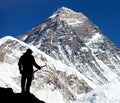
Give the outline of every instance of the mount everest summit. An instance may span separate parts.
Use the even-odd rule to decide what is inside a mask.
[[[62,103],[119,103],[120,99],[119,93],[115,94],[116,92],[120,91],[117,87],[119,88],[120,76],[120,49],[106,37],[98,27],[89,20],[85,15],[80,12],[76,12],[68,8],[62,7],[55,12],[40,25],[19,36],[15,38],[8,36],[0,39],[0,87],[12,87],[15,92],[20,92],[20,75],[18,69],[17,63],[20,56],[24,53],[27,48],[31,48],[34,52],[33,54],[38,64],[42,65],[47,64],[47,67],[42,68],[42,69],[34,74],[35,77],[32,83],[31,92],[35,94],[39,99],[44,101],[47,103],[57,103],[55,102]],[[116,91],[115,93],[111,91],[110,90]]]
[[[116,72],[118,73],[120,67],[119,62],[120,50],[110,41],[103,35],[100,29],[96,26],[84,15],[82,13],[76,12],[64,7],[63,7],[59,9],[42,24],[41,25],[37,27],[18,37],[21,40],[31,45],[35,46],[40,50],[44,52],[48,55],[56,59],[61,61],[67,65],[70,66],[75,66],[77,70],[89,79],[94,81],[94,84],[99,85],[106,83],[112,80],[112,78],[110,78],[108,72],[110,67],[112,70],[112,72]],[[87,75],[88,71],[90,75]],[[104,73],[108,75],[104,76]]]

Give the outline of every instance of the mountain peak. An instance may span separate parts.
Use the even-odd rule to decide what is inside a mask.
[[[60,17],[64,16],[68,16],[77,15],[75,16],[85,15],[80,12],[77,12],[73,10],[66,7],[60,7],[62,8],[58,8],[56,11],[56,13],[55,11],[53,15],[62,16]]]
[[[60,7],[62,8],[58,8],[56,12],[54,12],[52,16],[48,17],[55,20],[59,20],[64,21],[69,24],[71,25],[71,24],[75,25],[73,24],[81,24],[82,21],[82,23],[88,19],[85,15],[80,12],[77,12],[65,7]]]
[[[60,14],[69,14],[76,13],[76,12],[70,9],[65,7],[61,7],[60,9],[59,7],[55,13]]]

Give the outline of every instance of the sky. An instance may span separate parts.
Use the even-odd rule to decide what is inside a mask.
[[[24,33],[41,24],[59,8],[63,7],[63,6],[73,10],[77,12],[81,12],[90,19],[93,23],[99,27],[105,36],[113,42],[116,46],[120,47],[120,25],[119,27],[120,21],[120,1],[118,0],[0,0],[0,38],[8,35],[11,36],[16,37]]]

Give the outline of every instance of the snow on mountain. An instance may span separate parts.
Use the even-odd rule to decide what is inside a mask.
[[[58,18],[62,21],[66,21],[67,24],[73,26],[80,25],[85,22],[86,18],[87,19],[83,14],[79,12],[80,13],[75,12],[72,10],[68,8],[62,7],[63,8],[59,8],[53,15],[48,18],[53,19],[58,19]]]
[[[93,83],[75,69],[75,67],[70,67],[60,61],[54,59],[47,55],[43,52],[39,50],[35,47],[27,44],[12,37],[9,36],[2,38],[0,40],[0,83],[0,87],[12,87],[14,92],[19,92],[21,91],[20,86],[20,77],[21,77],[18,69],[18,65],[17,64],[20,56],[25,52],[27,48],[31,48],[34,51],[33,54],[37,63],[40,65],[48,64],[47,65],[47,66],[43,68],[39,71],[34,74],[34,79],[32,83],[31,90],[32,93],[36,95],[39,99],[44,101],[47,103],[57,103],[55,102],[62,103],[69,103],[77,100],[79,96],[90,91],[94,88],[96,87]],[[34,68],[35,70],[37,69],[35,68]]]
[[[73,103],[120,103],[120,98],[119,100],[120,96],[120,82],[115,80],[111,82],[100,87],[99,87],[83,96],[84,97],[80,97],[82,98],[77,101]]]
[[[98,27],[89,20],[85,15],[80,12],[76,12],[68,8],[62,7],[63,8],[59,8],[56,12],[40,25],[24,34],[21,35],[17,38],[31,45],[35,46],[40,50],[44,52],[51,57],[61,61],[69,66],[75,66],[77,71],[78,71],[82,74],[88,79],[98,86],[102,85],[117,78],[119,78],[120,72],[119,67],[120,69],[120,49],[115,46],[102,32]],[[112,75],[111,77],[109,76]]]

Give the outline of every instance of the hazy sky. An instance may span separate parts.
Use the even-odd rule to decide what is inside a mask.
[[[64,6],[78,12],[82,12],[85,15],[96,25],[100,28],[105,36],[106,36],[114,43],[119,47],[120,47],[120,0],[0,0],[0,38],[7,35],[10,35],[15,37],[26,32],[34,27],[38,26],[39,25],[46,19],[50,16],[59,8]]]

